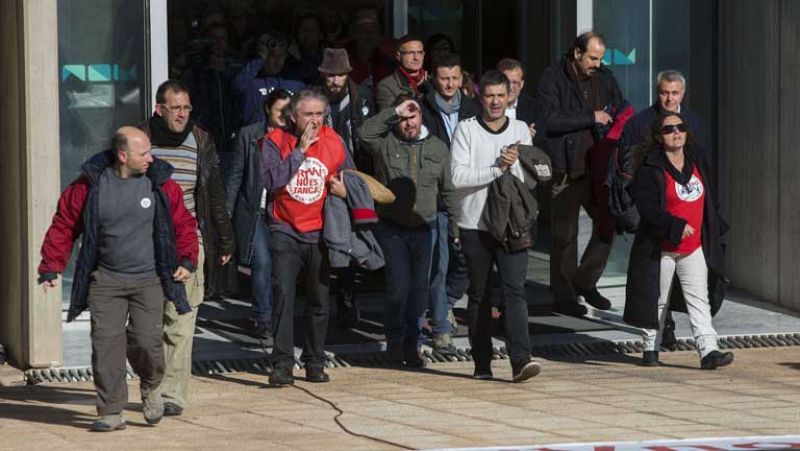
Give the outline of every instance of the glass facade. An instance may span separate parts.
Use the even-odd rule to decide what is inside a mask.
[[[60,153],[61,183],[63,190],[79,173],[80,165],[90,156],[108,147],[113,131],[124,125],[137,125],[147,117],[148,85],[148,43],[146,37],[146,2],[129,0],[58,0]],[[64,303],[68,303],[71,287],[72,262],[65,272],[63,295]]]

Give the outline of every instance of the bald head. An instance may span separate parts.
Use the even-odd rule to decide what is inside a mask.
[[[119,173],[122,177],[144,174],[153,160],[151,153],[151,143],[149,137],[141,130],[137,128],[129,126],[124,126],[117,130],[112,138],[111,146],[114,151],[118,161]]]

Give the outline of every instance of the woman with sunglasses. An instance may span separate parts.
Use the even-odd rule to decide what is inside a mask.
[[[629,262],[624,320],[644,330],[643,366],[658,366],[661,333],[667,308],[687,312],[703,369],[710,370],[730,364],[734,358],[732,353],[719,351],[716,332],[712,325],[712,315],[720,308],[727,282],[722,274],[724,245],[720,239],[729,227],[720,215],[718,202],[707,164],[694,147],[693,138],[680,114],[668,113],[656,117],[652,125],[630,190],[641,219]]]

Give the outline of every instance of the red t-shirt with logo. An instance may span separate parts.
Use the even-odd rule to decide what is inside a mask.
[[[704,213],[705,187],[696,165],[689,183],[685,187],[677,182],[668,172],[664,171],[666,187],[666,211],[673,216],[686,220],[696,231],[693,235],[682,239],[680,243],[676,246],[665,240],[662,244],[663,251],[687,255],[692,253],[701,246],[701,233]]]
[[[274,220],[287,223],[298,233],[306,233],[323,230],[323,211],[328,182],[345,161],[346,150],[341,139],[332,128],[323,126],[318,133],[319,140],[310,146],[306,152],[304,161],[297,172],[283,189],[273,193],[272,216]],[[286,159],[296,146],[298,140],[296,136],[281,129],[276,129],[266,136],[278,147],[282,159]]]

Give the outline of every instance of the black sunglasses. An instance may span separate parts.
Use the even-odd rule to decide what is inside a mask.
[[[683,133],[687,132],[687,126],[683,123],[679,123],[681,124],[665,125],[660,130],[661,135],[667,135],[675,133],[677,131]]]

